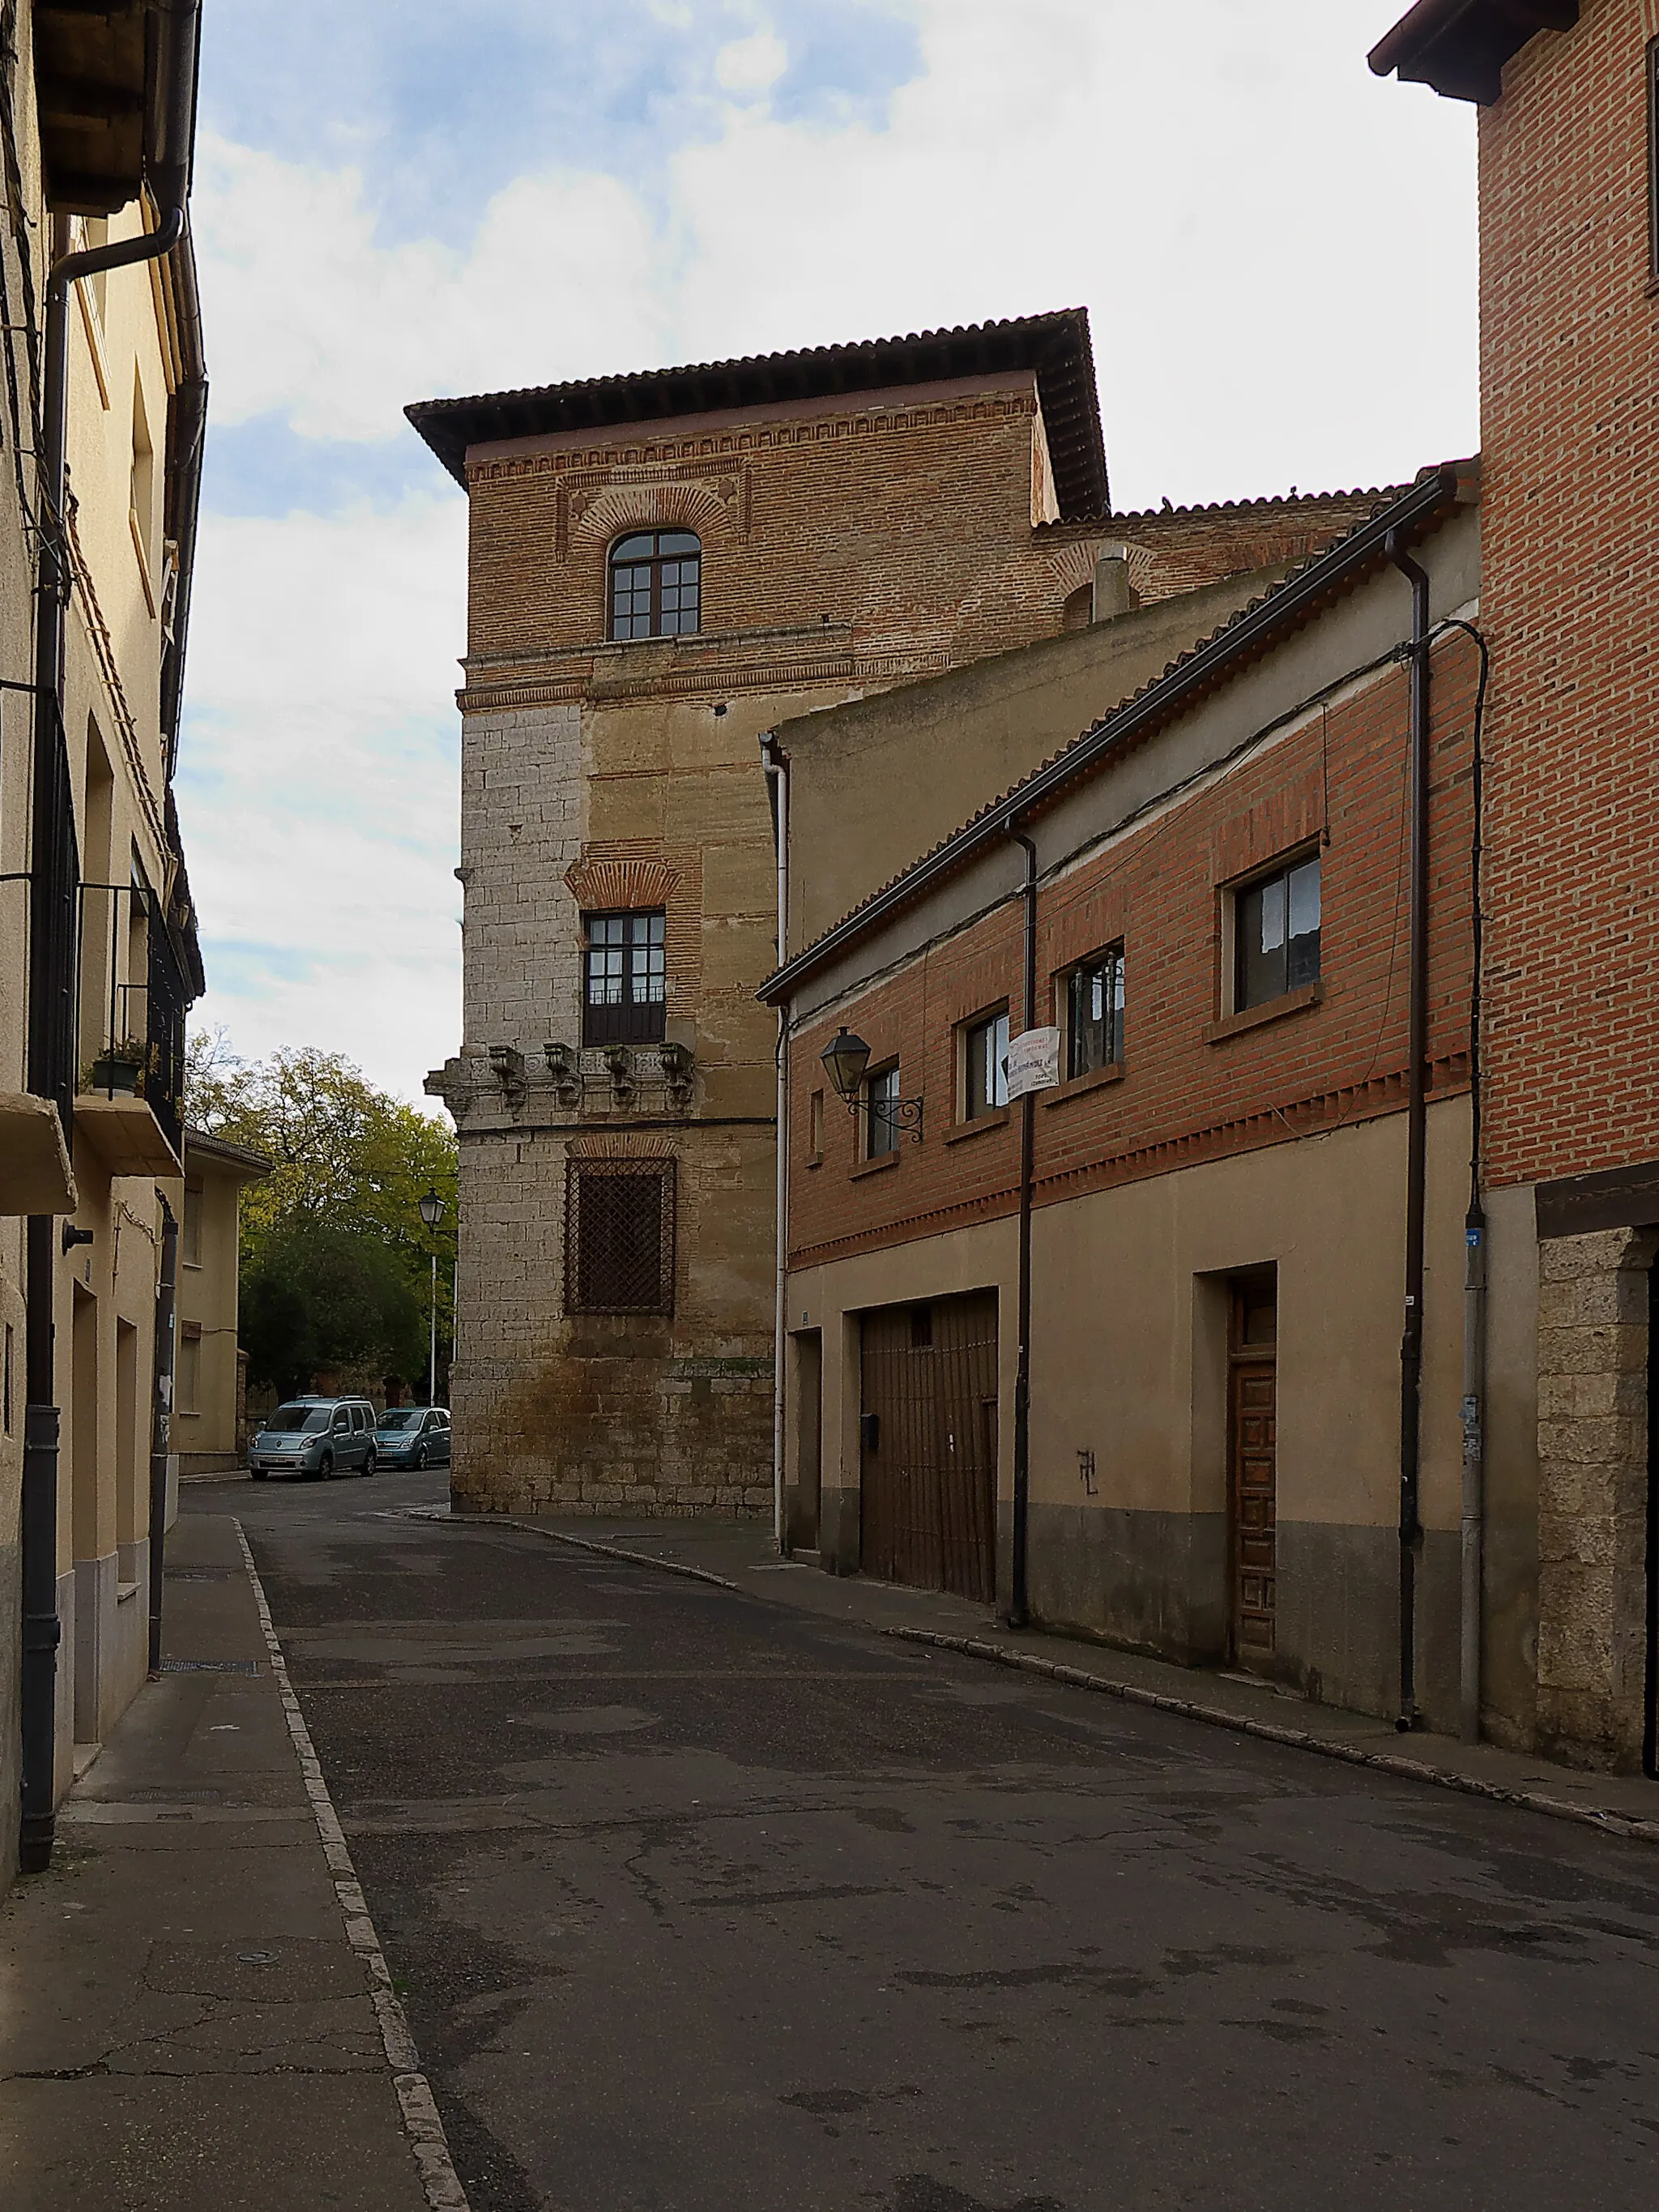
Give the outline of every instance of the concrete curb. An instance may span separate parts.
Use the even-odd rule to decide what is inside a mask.
[[[364,1961],[370,1978],[372,2001],[409,2144],[430,2212],[471,2212],[468,2197],[454,2166],[442,2123],[378,1937],[275,1631],[264,1589],[242,1524],[231,1517],[257,1606],[261,1630],[351,1949]]]
[[[571,1534],[525,1521],[492,1514],[434,1515],[428,1516],[434,1522],[460,1528],[509,1528],[594,1553],[651,1567],[740,1593],[743,1586],[717,1573],[645,1553]]]
[[[1124,1702],[1159,1711],[1406,1779],[1568,1820],[1630,1840],[1659,1844],[1659,1823],[1580,1806],[1534,1791],[1506,1787],[1395,1754],[1372,1751],[1310,1732],[1253,1718],[1094,1674],[1082,1668],[979,1639],[901,1626],[887,1626],[877,1632],[889,1637],[952,1651],[1119,1698]]]

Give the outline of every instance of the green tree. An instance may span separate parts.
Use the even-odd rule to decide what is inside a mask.
[[[269,1177],[244,1189],[241,1199],[243,1339],[254,1373],[252,1329],[264,1331],[265,1366],[283,1365],[269,1335],[283,1313],[295,1351],[285,1361],[288,1373],[375,1362],[413,1381],[427,1368],[426,1327],[433,1254],[436,1252],[440,1367],[453,1340],[453,1289],[456,1242],[457,1146],[447,1124],[376,1087],[345,1057],[313,1048],[283,1048],[260,1062],[240,1060],[222,1030],[191,1039],[186,1068],[186,1115],[192,1126],[259,1152],[273,1163]],[[382,1293],[394,1281],[406,1288],[421,1323],[418,1343],[392,1324]],[[350,1279],[374,1319],[356,1349],[345,1285]],[[445,1208],[434,1231],[422,1223],[417,1202],[428,1189],[435,1190]],[[365,1254],[355,1277],[344,1266],[343,1238]],[[308,1253],[324,1271],[308,1292],[301,1261]],[[325,1230],[329,1237],[307,1243],[303,1231]],[[273,1371],[262,1378],[283,1388]]]
[[[243,1266],[240,1340],[248,1356],[249,1379],[289,1397],[305,1387],[319,1369],[341,1367],[409,1374],[418,1372],[426,1353],[426,1315],[396,1254],[382,1243],[324,1219],[298,1215],[270,1230]]]

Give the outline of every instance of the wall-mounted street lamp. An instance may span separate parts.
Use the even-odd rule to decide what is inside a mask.
[[[921,1143],[923,1135],[923,1100],[884,1097],[878,1103],[869,1097],[866,1079],[872,1049],[865,1041],[842,1025],[820,1057],[836,1091],[855,1115],[862,1107],[895,1129],[909,1128],[915,1142]]]
[[[430,1255],[430,1315],[428,1406],[436,1404],[435,1385],[437,1329],[436,1323],[436,1250],[434,1246]],[[430,1185],[428,1191],[416,1203],[421,1219],[429,1232],[434,1231],[445,1210],[444,1202]]]

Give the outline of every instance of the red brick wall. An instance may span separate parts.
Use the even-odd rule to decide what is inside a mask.
[[[1129,547],[1129,578],[1141,603],[1150,604],[1259,568],[1302,561],[1327,549],[1387,501],[1388,492],[1358,490],[1127,514],[1086,525],[1059,524],[1044,527],[1038,535],[1046,545],[1119,542]]]
[[[1409,731],[1406,677],[1390,668],[1359,694],[1252,757],[1041,893],[1038,1020],[1048,1020],[1047,978],[1085,953],[1121,937],[1127,948],[1124,1079],[1037,1105],[1036,1131],[1039,1203],[1401,1109],[1404,1102],[1407,1042],[1406,784]],[[1005,999],[1021,1025],[1022,910],[1015,900],[916,960],[842,1012],[879,1059],[899,1054],[903,1095],[925,1098],[925,1142],[902,1145],[897,1167],[853,1176],[856,1121],[828,1090],[817,1060],[836,1024],[822,1023],[794,1046],[792,1064],[792,1255],[797,1266],[945,1229],[1012,1208],[1016,1194],[1018,1121],[949,1144],[955,1129],[956,1024]],[[1322,867],[1322,1003],[1217,1042],[1206,1037],[1218,1012],[1220,886],[1328,829]],[[1431,857],[1432,911],[1430,1048],[1436,1090],[1466,1087],[1469,962],[1470,727],[1476,657],[1468,640],[1454,635],[1435,650]],[[825,1088],[823,1164],[810,1166],[811,1091]]]
[[[1532,40],[1506,70],[1503,99],[1480,118],[1484,622],[1495,656],[1488,727],[1486,1060],[1488,1170],[1493,1183],[1531,1181],[1659,1157],[1659,1083],[1655,1075],[1656,976],[1659,976],[1659,299],[1649,295],[1644,46],[1659,25],[1645,0],[1589,0],[1576,31]]]

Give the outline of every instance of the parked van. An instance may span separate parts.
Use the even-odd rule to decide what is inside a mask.
[[[274,1474],[315,1475],[325,1479],[349,1470],[372,1475],[376,1465],[375,1412],[367,1399],[304,1397],[283,1403],[265,1419],[250,1443],[249,1470],[253,1480],[261,1480]]]

